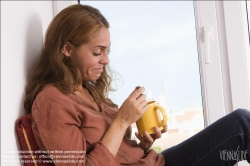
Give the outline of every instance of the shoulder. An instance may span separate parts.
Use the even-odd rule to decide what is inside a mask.
[[[39,92],[36,97],[36,100],[46,99],[53,100],[58,100],[69,96],[71,94],[65,94],[59,90],[56,86],[49,84],[50,85],[46,85],[42,90],[42,91]]]
[[[64,95],[56,86],[49,84],[50,85],[46,85],[41,92],[39,92],[37,96],[42,96],[53,97],[57,96]]]
[[[74,99],[72,94],[65,94],[60,91],[56,86],[50,85],[46,85],[43,89],[43,90],[38,93],[33,103],[32,108],[32,113],[33,123],[39,125],[37,126],[46,130],[48,129],[48,125],[49,125],[53,124],[55,127],[59,127],[66,124],[73,124],[77,126],[80,126],[82,117],[77,108],[77,104]],[[39,129],[34,129],[37,130]]]
[[[34,101],[33,106],[36,105],[37,107],[42,106],[48,106],[49,104],[56,103],[63,106],[66,104],[64,103],[68,103],[72,102],[72,98],[69,96],[72,94],[65,94],[60,91],[56,86],[52,85],[48,84],[50,85],[46,85],[37,95]]]

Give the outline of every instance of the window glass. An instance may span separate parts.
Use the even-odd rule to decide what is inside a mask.
[[[153,148],[159,152],[164,149],[172,146],[181,142],[204,128],[204,124],[202,102],[197,46],[193,1],[81,1],[81,4],[87,4],[99,9],[110,23],[111,43],[110,62],[111,68],[119,73],[115,80],[114,87],[118,89],[116,92],[112,92],[109,97],[117,104],[121,106],[122,102],[126,99],[136,86],[143,86],[146,90],[147,100],[156,100],[158,104],[164,107],[168,115],[168,132],[155,142]],[[136,139],[134,132],[137,131],[135,123],[133,125],[133,139]]]

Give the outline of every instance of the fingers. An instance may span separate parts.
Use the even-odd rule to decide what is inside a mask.
[[[135,132],[136,137],[141,141],[139,142],[144,142],[142,143],[146,144],[144,143],[151,144],[155,141],[154,140],[148,132],[145,132],[143,136],[140,135],[139,132]]]
[[[141,100],[143,101],[137,101],[139,102],[138,107],[139,108],[143,110],[144,113],[144,109],[146,111],[148,107],[147,105],[147,101],[145,100]]]
[[[163,130],[160,132],[163,133],[167,132],[167,128],[168,130],[167,125],[167,124],[163,126]]]
[[[149,143],[153,143],[154,141],[155,140],[161,138],[163,132],[162,132],[164,129],[161,131],[156,125],[154,128],[155,132],[154,134],[150,134],[146,131],[145,131],[143,136],[142,136],[137,132],[135,132],[136,137],[141,141]]]
[[[142,87],[137,86],[135,89],[135,91],[137,91],[135,95],[136,97],[137,96],[136,98],[136,99],[143,107],[142,108],[146,106],[147,102],[146,99],[146,95],[145,94],[141,94],[146,90],[144,89],[146,88]],[[139,94],[139,95],[138,97],[137,95]]]
[[[141,142],[143,138],[139,133],[140,132],[135,132],[135,135]]]
[[[146,88],[142,87],[137,86],[135,89],[130,95],[132,98],[138,99],[142,96],[146,96],[142,94],[145,90],[145,89]]]
[[[157,139],[161,138],[162,132],[157,126],[154,127],[155,133],[153,134],[149,134],[149,133],[145,131],[143,136],[140,135],[139,132],[135,132],[136,137],[140,140],[140,144],[141,148],[145,151],[145,154],[150,148],[156,139]],[[167,130],[167,125],[165,125],[163,129],[163,130]]]
[[[167,132],[167,126],[166,124],[163,128],[163,130],[160,130],[156,125],[154,128],[155,133],[151,134],[149,134],[146,130],[143,136],[140,135],[139,132],[135,132],[136,137],[141,141],[144,140],[142,141],[147,141],[148,143],[152,142],[156,139],[157,139],[161,138],[162,134],[163,133]]]
[[[142,149],[143,149],[146,154],[152,145],[154,141],[155,140],[151,137],[152,136],[147,133],[149,132],[145,132],[144,135],[145,136],[142,136],[138,133],[140,132],[135,132],[136,137],[140,140],[140,143],[139,144]]]
[[[156,126],[155,125],[154,130],[155,132],[153,136],[155,138],[153,139],[157,139],[161,138],[161,130]]]
[[[141,103],[142,102],[146,100],[146,95],[145,94],[141,94],[140,96],[136,98],[137,101]]]
[[[145,91],[145,88],[143,87],[137,86],[134,91],[133,91],[129,97],[131,99],[133,99],[131,100],[137,102],[135,103],[137,108],[142,109],[144,110],[142,111],[146,111],[147,107],[146,95],[145,94],[141,94]]]
[[[154,128],[154,134],[151,134],[151,136],[153,139],[154,140],[161,138],[162,134],[163,133],[167,132],[167,126],[166,124],[163,128],[163,130],[160,130],[156,125]]]
[[[153,143],[154,141],[154,140],[148,132],[145,132],[143,136],[144,140],[148,143]]]
[[[140,87],[141,86],[136,86],[135,89],[139,89]]]

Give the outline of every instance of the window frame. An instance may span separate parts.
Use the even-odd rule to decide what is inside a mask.
[[[207,126],[215,121],[221,117],[225,115],[225,108],[223,92],[223,82],[221,66],[221,62],[219,46],[219,41],[217,24],[216,13],[216,7],[214,1],[194,1],[195,14],[197,35],[198,49],[201,78],[202,90],[203,106],[204,114],[205,126]],[[206,58],[203,53],[204,49],[204,26],[210,26],[212,35],[210,45],[210,63],[206,64],[205,60]],[[216,96],[215,94],[216,91]]]
[[[197,37],[200,60],[200,70],[202,79],[202,94],[204,103],[204,110],[206,126],[212,123],[223,116],[239,108],[244,108],[250,110],[250,58],[249,37],[249,33],[247,23],[246,1],[194,1],[196,19],[197,23]],[[203,39],[204,35],[203,27],[208,25],[212,27],[213,39],[210,44],[211,61],[209,65],[205,63],[205,59],[203,51],[204,43]],[[249,165],[245,160],[235,165],[244,166]]]
[[[238,108],[243,108],[250,109],[250,91],[249,89],[250,85],[249,78],[250,80],[249,44],[247,23],[246,2],[244,1],[194,1],[196,19],[197,37],[200,60],[200,70],[202,79],[202,92],[204,104],[205,117],[208,125],[226,114],[227,114]],[[204,34],[203,27],[206,26],[211,26],[213,39],[210,43],[210,57],[211,61],[209,65],[205,63],[204,50]]]

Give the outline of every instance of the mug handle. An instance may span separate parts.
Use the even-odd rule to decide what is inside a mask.
[[[156,106],[154,106],[154,111],[157,111],[159,109],[163,116],[163,121],[160,121],[158,116],[157,115],[158,122],[161,122],[159,123],[163,126],[161,126],[162,128],[165,124],[166,125],[167,120],[167,116],[165,112],[165,109],[162,107],[158,105]]]

